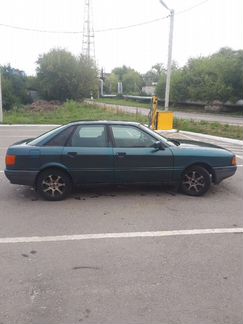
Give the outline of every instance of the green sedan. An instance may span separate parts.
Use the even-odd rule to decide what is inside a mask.
[[[209,190],[211,183],[218,184],[224,179],[233,175],[236,171],[236,157],[232,152],[220,147],[199,142],[187,141],[169,140],[141,124],[132,122],[94,121],[77,121],[62,126],[48,132],[34,139],[25,140],[14,144],[8,148],[6,155],[6,163],[5,174],[12,184],[16,184],[33,186],[41,196],[48,200],[61,200],[69,195],[73,187],[77,185],[105,183],[110,184],[137,184],[142,183],[151,184],[155,183],[172,184],[188,195],[195,196],[201,196]]]

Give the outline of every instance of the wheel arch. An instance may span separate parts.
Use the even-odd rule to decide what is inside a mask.
[[[72,186],[73,186],[74,182],[73,184],[73,179],[70,173],[66,167],[61,164],[48,164],[46,165],[45,165],[41,168],[36,176],[34,186],[36,188],[38,178],[42,172],[43,172],[49,169],[56,169],[64,172],[69,176]]]
[[[195,162],[191,164],[186,167],[183,171],[181,175],[182,178],[185,171],[186,171],[192,167],[197,166],[201,167],[207,170],[209,174],[210,174],[212,178],[212,182],[215,183],[216,176],[215,173],[214,169],[208,164],[204,162]]]

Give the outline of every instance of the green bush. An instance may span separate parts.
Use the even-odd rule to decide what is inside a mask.
[[[13,109],[13,107],[22,105],[31,102],[31,99],[28,94],[27,87],[27,77],[24,72],[13,68],[9,65],[5,66],[0,66],[1,79],[2,83],[2,94],[3,108],[4,110],[8,110]]]

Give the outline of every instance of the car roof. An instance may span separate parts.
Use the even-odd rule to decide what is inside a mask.
[[[74,121],[67,124],[70,125],[77,125],[86,124],[90,125],[95,124],[104,124],[109,125],[113,124],[118,125],[130,125],[137,126],[141,124],[137,122],[134,122],[120,121],[116,121],[98,120],[97,121],[91,120],[81,120],[77,121]]]

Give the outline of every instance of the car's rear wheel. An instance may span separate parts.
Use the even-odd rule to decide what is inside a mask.
[[[200,166],[193,166],[184,171],[181,182],[180,187],[181,191],[185,194],[192,196],[200,196],[206,193],[209,189],[211,184],[211,180],[209,172],[204,168]]]
[[[52,201],[57,201],[65,199],[67,197],[71,190],[71,180],[68,174],[62,170],[56,169],[52,168],[54,169],[49,169],[42,171],[38,177],[36,185],[37,191],[44,199]]]

